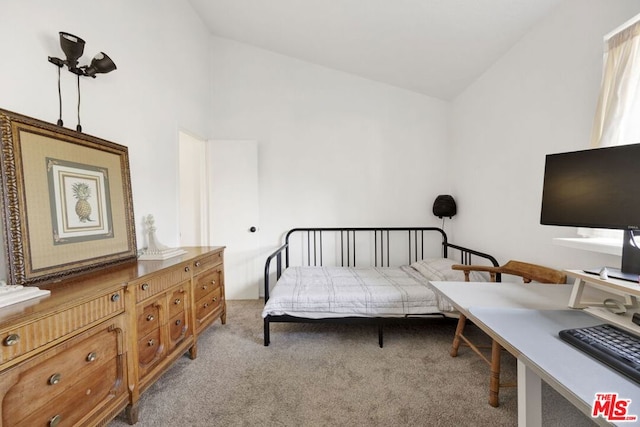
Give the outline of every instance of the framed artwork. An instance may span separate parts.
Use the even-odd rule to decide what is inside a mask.
[[[2,186],[4,233],[10,283],[26,285],[54,281],[64,277],[136,258],[137,250],[127,147],[5,110],[0,109],[0,167]]]

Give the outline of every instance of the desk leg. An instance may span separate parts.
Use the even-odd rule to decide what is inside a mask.
[[[541,378],[529,368],[518,358],[517,363],[518,397],[518,427],[539,427],[542,425],[541,420],[542,415],[541,406]]]
[[[500,372],[501,354],[502,347],[500,345],[496,340],[492,340],[491,367],[489,404],[494,407],[498,407],[499,405]]]

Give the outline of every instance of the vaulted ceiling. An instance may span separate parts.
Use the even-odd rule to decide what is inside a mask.
[[[510,49],[528,30],[563,0],[189,0],[212,34],[241,42],[323,66],[357,75],[445,100],[453,99]]]

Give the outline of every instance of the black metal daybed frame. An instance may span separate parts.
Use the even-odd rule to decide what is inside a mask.
[[[276,282],[280,277],[283,271],[290,266],[290,240],[292,235],[296,233],[306,233],[306,266],[323,266],[323,235],[327,233],[339,233],[339,246],[336,251],[342,267],[356,267],[356,236],[366,232],[370,238],[373,232],[373,250],[374,258],[373,267],[391,267],[390,262],[390,233],[406,232],[408,255],[407,265],[424,258],[425,250],[425,233],[441,233],[442,258],[448,258],[449,249],[459,251],[459,263],[468,265],[472,263],[472,256],[477,256],[491,262],[494,267],[499,265],[496,259],[491,255],[453,244],[448,242],[446,233],[442,229],[435,227],[358,227],[346,228],[338,227],[330,228],[295,228],[288,231],[285,237],[285,243],[268,257],[265,264],[264,277],[265,305],[269,298],[272,269],[275,268]],[[377,325],[379,346],[383,347],[383,325],[387,317],[365,317],[349,316],[337,318],[306,318],[287,315],[267,315],[264,319],[264,345],[268,346],[270,342],[270,322],[306,323],[371,323]],[[406,316],[402,319],[409,319],[412,317]]]

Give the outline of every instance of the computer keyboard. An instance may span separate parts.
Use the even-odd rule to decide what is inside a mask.
[[[563,330],[559,332],[560,338],[605,364],[617,370],[634,381],[640,383],[640,337],[634,335],[613,325],[605,324],[595,326]]]

